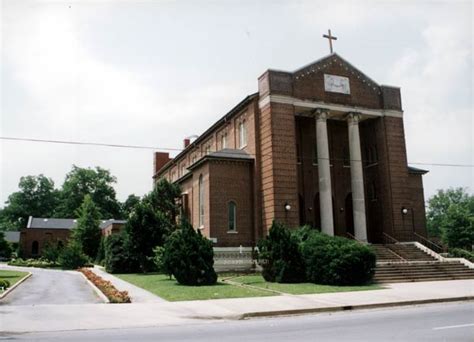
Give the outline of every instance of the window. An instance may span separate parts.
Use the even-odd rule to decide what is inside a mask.
[[[184,163],[181,165],[181,176],[185,175],[187,171],[186,166]]]
[[[240,148],[244,148],[247,144],[247,135],[246,124],[245,120],[241,120],[239,124],[239,146]]]
[[[343,150],[343,166],[351,167],[350,166],[350,158],[349,151],[347,147],[344,147]]]
[[[199,200],[199,227],[203,227],[204,225],[204,190],[203,179],[203,175],[200,175],[199,180],[198,186]]]
[[[230,201],[228,205],[228,231],[236,231],[236,206],[235,202],[231,201]]]
[[[206,155],[210,154],[211,150],[211,146],[210,144],[206,146],[205,149],[205,155]]]
[[[221,148],[223,149],[227,148],[227,133],[223,133],[221,137]]]

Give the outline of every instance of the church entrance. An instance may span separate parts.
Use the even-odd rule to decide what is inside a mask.
[[[345,213],[345,222],[346,232],[354,236],[354,225],[353,210],[352,193],[350,193],[346,196],[345,203],[345,209],[344,207]]]

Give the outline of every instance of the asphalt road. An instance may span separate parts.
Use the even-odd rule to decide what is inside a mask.
[[[31,272],[33,275],[20,285],[13,291],[0,301],[0,305],[27,305],[50,304],[74,304],[97,303],[102,302],[82,276],[76,272],[30,268],[22,268],[22,270]]]
[[[273,318],[193,324],[194,325],[128,329],[98,330],[45,333],[17,334],[0,334],[0,340],[68,341],[214,341],[270,341],[274,342],[303,341],[416,341],[474,341],[474,301],[465,303],[433,304],[429,305],[368,310]]]

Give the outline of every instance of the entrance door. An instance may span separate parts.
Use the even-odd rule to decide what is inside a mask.
[[[353,210],[352,193],[350,193],[346,196],[345,203],[345,216],[346,232],[352,234],[350,235],[354,235],[354,227]]]

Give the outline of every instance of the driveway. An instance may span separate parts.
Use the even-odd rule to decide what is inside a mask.
[[[82,276],[82,275],[74,271],[50,270],[46,269],[15,267],[11,267],[2,265],[0,268],[4,269],[19,270],[33,273],[33,275],[21,284],[9,294],[4,299],[0,300],[0,305],[28,305],[51,304],[74,304],[97,303],[102,303],[102,301],[95,293],[92,288]]]

